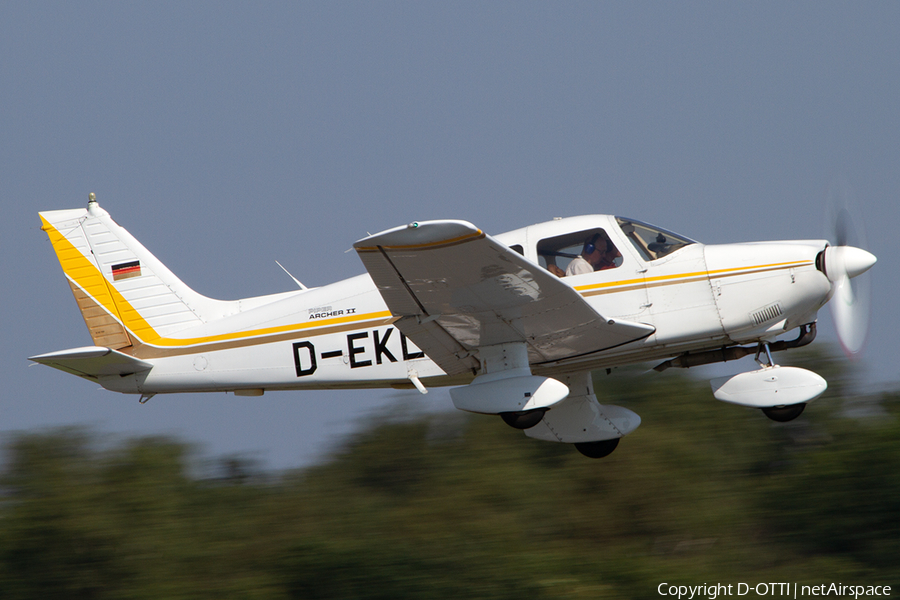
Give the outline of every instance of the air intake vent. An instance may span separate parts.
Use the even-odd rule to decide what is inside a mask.
[[[768,321],[775,319],[783,314],[783,309],[780,303],[774,303],[751,313],[751,318],[755,325],[760,325]]]

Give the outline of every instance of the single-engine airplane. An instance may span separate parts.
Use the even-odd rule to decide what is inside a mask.
[[[732,360],[754,353],[760,369],[711,381],[716,399],[759,409],[776,421],[791,420],[826,389],[826,382],[812,371],[776,365],[770,353],[806,345],[815,337],[817,313],[834,295],[842,307],[834,312],[844,345],[858,351],[862,337],[847,314],[854,301],[850,279],[868,270],[877,258],[861,248],[818,240],[707,245],[640,221],[605,214],[556,219],[492,237],[464,220],[417,221],[361,239],[353,245],[368,273],[329,285],[231,301],[212,300],[190,289],[101,208],[92,193],[87,208],[41,212],[40,216],[92,338],[94,345],[44,354],[29,359],[79,376],[112,391],[139,395],[142,402],[161,392],[230,392],[242,396],[261,396],[265,391],[380,387],[415,388],[425,394],[429,386],[448,386],[456,409],[497,416],[534,439],[573,444],[585,456],[602,458],[641,423],[638,415],[624,407],[600,404],[594,393],[590,371],[658,360],[657,370]],[[794,329],[798,336],[775,340]]]

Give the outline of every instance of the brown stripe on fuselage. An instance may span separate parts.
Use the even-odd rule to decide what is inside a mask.
[[[392,324],[398,320],[397,316],[379,319],[330,326],[309,330],[305,329],[277,334],[219,342],[204,343],[193,346],[181,347],[160,347],[148,345],[139,341],[135,342],[133,352],[126,352],[138,358],[144,359],[161,358],[248,347],[278,342],[309,338],[357,330],[369,327],[378,327]]]

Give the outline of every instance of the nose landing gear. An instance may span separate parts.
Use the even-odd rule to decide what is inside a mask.
[[[761,409],[765,416],[774,421],[783,423],[791,421],[798,417],[805,409],[807,403],[799,403],[795,404],[767,407]],[[772,358],[770,348],[768,342],[761,342],[758,347],[755,359],[763,368],[770,368],[777,367]],[[768,365],[764,364],[760,359],[760,355],[764,350]]]
[[[821,395],[827,388],[827,382],[818,375],[810,371],[795,367],[783,367],[775,364],[771,357],[771,350],[768,343],[760,342],[755,357],[761,368],[755,371],[742,373],[729,377],[718,378],[711,381],[714,396],[719,400],[743,406],[761,409],[767,417],[777,422],[785,422],[795,419],[803,412],[806,404]]]
[[[788,422],[798,417],[804,410],[806,406],[806,402],[792,405],[777,407],[767,407],[760,410],[770,419],[777,422]]]

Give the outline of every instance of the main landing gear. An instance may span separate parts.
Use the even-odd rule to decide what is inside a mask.
[[[612,453],[618,444],[619,438],[632,432],[641,424],[639,415],[621,406],[600,404],[595,396],[590,372],[586,371],[562,376],[558,382],[567,394],[562,394],[559,401],[536,407],[520,401],[517,407],[528,406],[525,410],[502,410],[497,413],[507,425],[523,431],[528,438],[554,443],[572,444],[579,453],[589,458],[602,458]],[[514,407],[515,403],[509,402],[505,406]]]
[[[499,414],[503,421],[513,428],[522,430],[529,429],[539,423],[548,409],[536,409],[534,410],[515,412],[504,412]],[[620,438],[600,441],[574,443],[575,448],[583,455],[590,458],[603,458],[609,455],[616,449]]]
[[[582,454],[590,458],[604,458],[613,452],[616,448],[619,442],[620,438],[600,441],[579,443],[574,444],[575,448]]]
[[[516,412],[504,412],[499,414],[505,423],[514,428],[522,430],[529,429],[539,423],[548,409],[537,409],[533,410]],[[620,438],[590,442],[581,442],[573,444],[578,451],[583,455],[590,458],[603,458],[611,454],[616,448],[619,442]]]
[[[510,412],[502,412],[500,415],[504,422],[513,428],[522,430],[531,428],[540,422],[547,410],[544,408],[534,409],[534,410]]]

